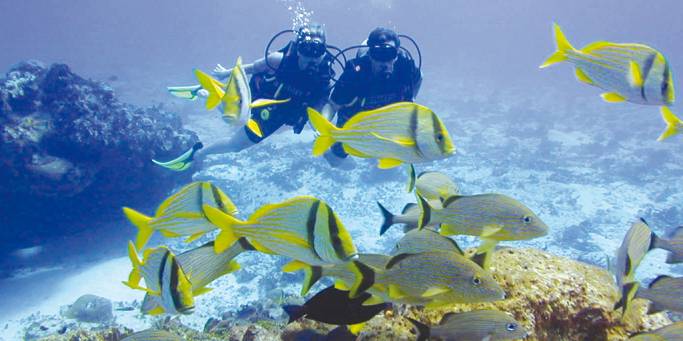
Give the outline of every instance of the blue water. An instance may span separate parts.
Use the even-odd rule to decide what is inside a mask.
[[[209,71],[218,63],[228,66],[239,56],[248,62],[263,56],[265,44],[275,32],[290,28],[299,20],[312,20],[326,24],[329,43],[342,47],[360,43],[375,26],[386,26],[413,37],[422,49],[424,81],[416,101],[430,107],[444,119],[459,151],[452,158],[429,165],[420,165],[417,170],[438,169],[451,175],[466,194],[498,192],[517,197],[537,213],[552,229],[546,238],[508,245],[542,247],[552,252],[601,265],[605,254],[612,255],[632,221],[642,215],[661,235],[683,222],[681,135],[659,143],[655,140],[664,127],[657,107],[631,104],[606,104],[599,97],[600,90],[577,82],[569,65],[561,64],[539,71],[538,66],[555,48],[551,28],[552,21],[559,23],[570,42],[579,47],[597,40],[644,43],[659,49],[672,65],[675,85],[682,87],[678,71],[683,67],[683,22],[679,19],[683,6],[679,1],[506,1],[303,1],[185,1],[145,2],[126,0],[113,2],[30,0],[0,2],[0,70],[5,71],[22,60],[36,59],[46,63],[64,63],[82,77],[108,82],[120,100],[140,106],[159,105],[182,116],[185,125],[206,141],[222,137],[226,132],[214,113],[207,113],[200,104],[174,99],[165,92],[165,86],[194,84],[193,67]],[[340,214],[361,251],[384,251],[401,236],[397,230],[382,238],[377,237],[381,217],[373,202],[380,201],[396,212],[411,198],[404,191],[405,174],[401,171],[377,171],[373,162],[360,161],[352,172],[331,169],[323,159],[310,156],[312,133],[308,127],[302,136],[292,136],[289,129],[242,153],[220,156],[193,175],[195,180],[210,179],[229,194],[244,214],[263,204],[307,193],[324,199]],[[121,198],[112,201],[100,200],[102,214],[84,221],[75,216],[65,225],[44,223],[40,226],[13,222],[2,229],[21,232],[4,240],[0,290],[9,301],[0,308],[0,321],[12,318],[55,294],[49,284],[71,276],[100,262],[125,256],[125,242],[134,237],[135,230],[118,212],[120,206],[132,204]],[[657,253],[638,270],[644,280],[663,273],[682,274],[683,267],[662,264],[663,254]],[[149,213],[173,188],[152,194],[145,203],[135,202]],[[26,203],[1,201],[5,211],[10,212]],[[25,257],[15,251],[37,246]],[[13,178],[4,178],[0,186],[12,187]],[[34,277],[15,275],[45,269]],[[56,213],[45,211],[25,214],[48,215]],[[87,294],[88,285],[77,289]]]

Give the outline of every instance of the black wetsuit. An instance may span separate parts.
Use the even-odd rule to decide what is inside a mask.
[[[408,101],[412,102],[418,93],[422,78],[419,70],[411,59],[401,52],[394,65],[394,70],[389,78],[377,77],[372,74],[371,61],[367,54],[348,61],[340,78],[337,82],[331,96],[331,100],[340,105],[344,106],[337,114],[337,126],[342,127],[347,120],[359,112],[373,109],[397,102]],[[343,158],[347,156],[339,142],[332,146],[332,152],[336,155]]]
[[[318,70],[314,72],[300,70],[298,66],[298,56],[296,50],[296,44],[290,43],[279,51],[283,53],[283,58],[275,72],[270,71],[253,74],[249,83],[253,101],[260,98],[275,99],[285,99],[290,98],[289,102],[251,110],[251,116],[260,126],[263,136],[259,137],[245,127],[245,132],[251,141],[258,143],[284,125],[292,126],[295,133],[300,133],[308,119],[306,110],[309,106],[320,110],[325,103],[329,95],[331,87],[331,79],[334,74],[331,66],[333,57],[327,54],[318,66]]]

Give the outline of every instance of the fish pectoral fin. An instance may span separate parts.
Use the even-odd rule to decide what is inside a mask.
[[[637,63],[631,60],[630,62],[629,60],[629,68],[628,79],[629,83],[632,87],[636,87],[639,88],[643,86],[644,81],[641,74],[640,68]]]
[[[442,287],[430,287],[420,296],[425,297],[431,297],[445,293],[450,291],[451,290],[450,288]]]
[[[609,103],[617,103],[626,101],[626,98],[618,93],[614,92],[607,92],[600,95],[603,100]]]
[[[595,85],[595,84],[589,76],[587,76],[585,72],[581,69],[577,67],[576,69],[575,67],[575,74],[577,79],[582,82],[591,85]]]
[[[488,238],[496,234],[500,231],[502,230],[502,226],[498,225],[488,225],[483,228],[481,235],[480,233],[480,238]]]
[[[372,295],[362,303],[363,306],[367,306],[379,304],[384,303],[384,301],[380,296],[374,295]]]
[[[496,245],[497,245],[498,241],[494,239],[483,238],[479,247],[476,251],[474,255],[472,255],[471,260],[477,264],[484,269],[488,269],[491,257]]]
[[[342,147],[346,153],[348,153],[350,155],[363,158],[371,158],[373,157],[360,151],[352,147],[351,147],[344,143],[342,143]]]
[[[192,294],[194,297],[202,295],[207,293],[213,290],[213,288],[205,287],[201,287],[203,288],[200,288],[193,290]]]
[[[439,231],[442,236],[449,236],[456,235],[458,234],[458,230],[456,226],[457,225],[452,224],[442,223]]]
[[[396,167],[402,164],[403,163],[401,160],[388,158],[380,158],[378,164],[378,168],[383,169],[388,169]]]
[[[374,132],[370,132],[372,133],[370,134],[379,139],[397,144],[403,147],[407,147],[414,146],[416,142],[412,139],[407,137],[400,137],[388,138]]]
[[[250,105],[251,108],[260,108],[289,102],[292,99],[289,98],[280,100],[272,99],[257,99],[253,101]]]
[[[361,322],[363,323],[353,324],[355,325],[349,325],[348,328],[351,333],[355,335],[358,335],[365,325],[365,322]]]
[[[395,284],[390,284],[388,290],[388,294],[391,299],[400,299],[408,296]]]

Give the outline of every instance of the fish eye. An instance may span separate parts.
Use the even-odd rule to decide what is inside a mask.
[[[517,328],[517,324],[513,323],[509,323],[506,325],[506,329],[509,331],[515,331]]]
[[[472,283],[475,285],[480,285],[481,283],[481,279],[475,276],[474,278],[473,276]]]
[[[438,133],[436,136],[436,138],[437,142],[441,142],[442,141],[444,137],[442,133]]]
[[[524,215],[523,220],[525,223],[530,223],[532,219],[530,216],[525,216]]]

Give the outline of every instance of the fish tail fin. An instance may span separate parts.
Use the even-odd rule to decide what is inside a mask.
[[[313,266],[296,260],[288,263],[283,266],[282,269],[283,272],[293,272],[301,270],[305,271],[304,272],[304,280],[302,284],[301,295],[302,296],[306,295],[310,289],[322,276],[322,267],[318,266]]]
[[[315,139],[312,152],[314,156],[320,156],[333,145],[335,141],[331,133],[339,129],[314,109],[309,107],[307,110],[308,116],[311,123],[315,129],[320,135]]]
[[[220,229],[220,231],[214,243],[214,250],[217,254],[221,253],[234,244],[238,239],[235,233],[235,227],[245,223],[229,215],[216,208],[206,204],[203,204],[203,211],[210,222]]]
[[[150,223],[153,218],[145,215],[139,212],[127,207],[123,207],[123,211],[126,216],[130,222],[138,228],[138,233],[136,237],[135,248],[139,250],[143,249],[151,237],[154,231],[150,224]]]
[[[415,326],[417,333],[417,341],[425,341],[429,339],[430,335],[430,327],[418,321],[408,317],[405,317]]]
[[[553,27],[557,49],[550,57],[545,60],[545,62],[538,68],[544,68],[553,64],[567,60],[567,52],[575,50],[573,46],[569,43],[561,29],[557,23],[553,23]]]
[[[420,210],[420,216],[418,222],[418,229],[422,230],[425,226],[429,225],[429,223],[431,219],[431,208],[429,204],[422,196],[418,195],[417,194],[418,203]]]
[[[394,215],[389,211],[379,202],[377,202],[383,216],[384,220],[380,229],[380,235],[383,235],[394,223],[393,221]]]
[[[657,141],[661,141],[679,133],[680,128],[683,127],[683,121],[679,118],[666,106],[662,106],[660,110],[663,119],[667,125],[665,129],[662,133],[658,138]]]
[[[304,306],[294,305],[284,305],[283,308],[289,317],[289,319],[288,324],[293,322],[299,319],[305,315],[306,311],[305,307]]]
[[[358,261],[352,261],[349,266],[349,268],[354,274],[354,282],[349,291],[349,297],[354,298],[374,285],[375,279],[375,272],[371,268],[364,264]]]
[[[131,240],[128,245],[128,255],[130,260],[133,267],[130,273],[127,281],[123,281],[122,283],[127,286],[133,289],[140,289],[145,290],[139,284],[142,277],[141,269],[142,263],[138,257],[136,248]]]
[[[614,305],[614,310],[622,309],[622,314],[626,312],[631,302],[635,297],[638,290],[639,286],[637,282],[630,282],[624,284],[622,288],[622,294],[620,300]]]
[[[207,90],[209,94],[206,101],[206,109],[211,110],[219,105],[225,93],[223,89],[226,86],[220,82],[209,75],[198,69],[194,69],[194,73],[196,77],[203,89]]]

